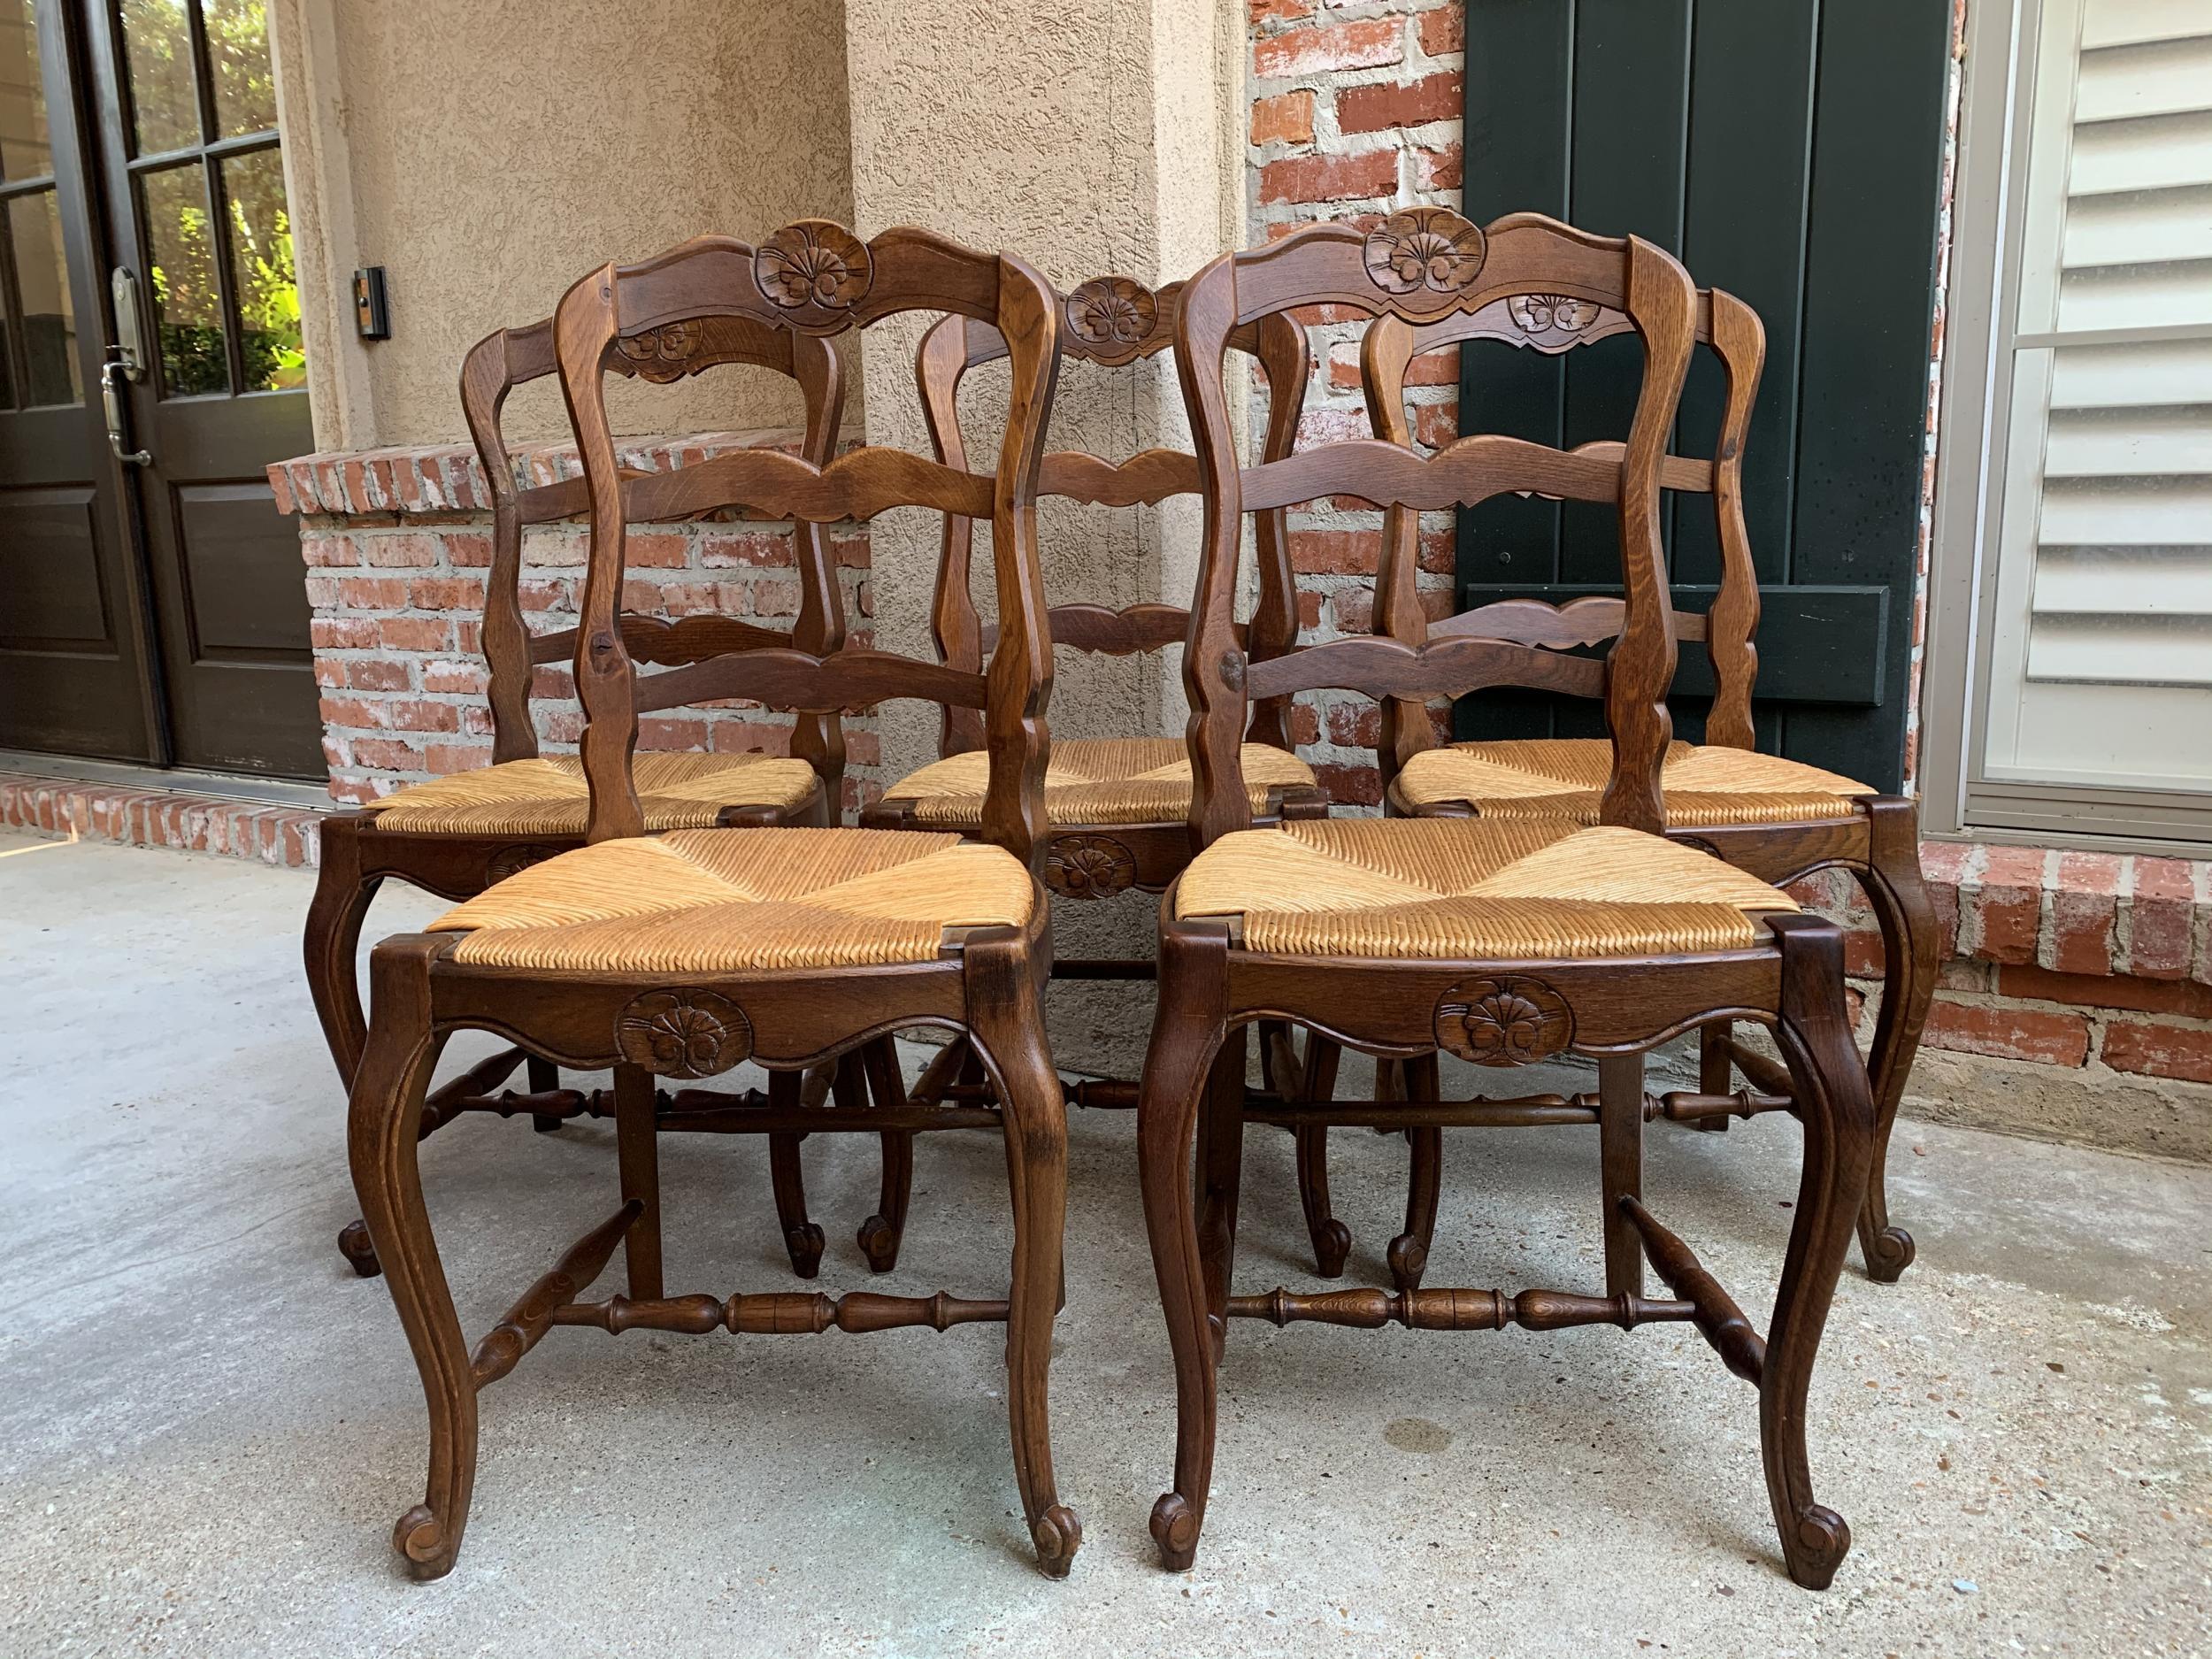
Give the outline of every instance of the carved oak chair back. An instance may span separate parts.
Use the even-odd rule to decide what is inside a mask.
[[[426,1497],[403,1517],[394,1540],[419,1577],[451,1570],[465,1528],[475,1473],[480,1391],[509,1373],[554,1325],[780,1336],[1002,1322],[1012,1471],[1041,1570],[1064,1577],[1082,1537],[1079,1518],[1056,1497],[1047,1406],[1065,1208],[1065,1118],[1039,999],[1051,964],[1048,907],[1033,861],[1042,822],[1050,667],[1033,508],[1058,357],[1053,290],[1021,263],[901,228],[864,242],[839,226],[803,220],[754,245],[703,237],[634,266],[605,265],[568,290],[554,319],[555,355],[583,468],[591,538],[574,657],[589,808],[583,843],[516,872],[373,954],[373,1024],[352,1086],[349,1146],[357,1193],[423,1385],[430,1426]],[[1003,1296],[666,1293],[657,1148],[666,1133],[764,1133],[794,1271],[812,1278],[823,1240],[796,1237],[778,1142],[842,1133],[894,1138],[954,1125],[999,1128],[1005,1141],[1014,1234]],[[626,525],[744,507],[816,526],[902,504],[991,518],[1004,638],[981,672],[840,644],[822,653],[771,645],[641,673],[619,613]],[[818,342],[925,308],[987,319],[1009,342],[1014,388],[997,468],[976,477],[915,455],[869,446],[824,463],[767,450],[735,451],[672,472],[625,475],[604,408],[606,375],[735,324]],[[679,828],[645,836],[632,755],[640,709],[735,696],[818,714],[904,695],[984,710],[990,778],[985,839],[825,826]],[[611,1071],[621,1209],[561,1255],[472,1352],[466,1347],[424,1203],[417,1152],[429,1076],[452,1031],[497,1030],[540,1062]],[[893,1033],[921,1025],[965,1033],[995,1094],[989,1105],[943,1110],[905,1095]],[[696,1084],[751,1060],[769,1074],[766,1096],[658,1083]],[[622,1250],[628,1291],[595,1302],[579,1299]],[[830,1073],[836,1097],[834,1105],[810,1104],[808,1079]]]
[[[1172,282],[1154,292],[1131,278],[1110,275],[1086,281],[1061,298],[1063,355],[1110,369],[1155,357],[1171,345],[1182,282]],[[1099,507],[1153,506],[1202,488],[1195,457],[1187,452],[1156,447],[1117,463],[1080,450],[1049,450],[1043,459],[1038,494]],[[1007,356],[1004,341],[987,323],[953,315],[932,327],[918,353],[918,380],[928,430],[940,461],[964,470],[966,455],[957,396],[968,372]],[[1053,646],[1111,656],[1137,655],[1184,642],[1188,628],[1188,608],[1148,601],[1114,610],[1087,602],[1055,604],[1048,611]],[[942,661],[973,671],[996,646],[997,626],[979,621],[970,587],[972,521],[964,515],[947,516],[933,611],[933,634]],[[1294,444],[1312,362],[1305,334],[1285,317],[1233,334],[1231,346],[1254,357],[1267,378],[1270,401],[1263,453],[1269,459],[1288,455]],[[1258,594],[1251,623],[1237,625],[1238,636],[1258,661],[1278,655],[1295,640],[1298,613],[1283,509],[1256,515]],[[1248,741],[1290,749],[1286,697],[1255,705]],[[980,748],[983,735],[972,711],[948,709],[942,748],[946,755]]]
[[[1222,1346],[1234,1318],[1448,1332],[1687,1321],[1734,1373],[1756,1383],[1770,1499],[1790,1576],[1823,1588],[1849,1547],[1843,1519],[1815,1501],[1804,1437],[1809,1379],[1835,1281],[1866,1187],[1873,1110],[1846,1014],[1841,931],[1747,872],[1666,837],[1662,780],[1677,642],[1658,526],[1663,463],[1695,336],[1695,290],[1683,267],[1649,242],[1601,238],[1526,213],[1477,227],[1448,209],[1395,211],[1376,227],[1312,226],[1263,250],[1225,256],[1194,277],[1183,294],[1176,351],[1205,482],[1206,537],[1186,661],[1196,852],[1161,906],[1158,1006],[1138,1100],[1139,1178],[1177,1380],[1178,1426],[1173,1484],[1153,1508],[1152,1532],[1165,1566],[1191,1567],[1210,1501]],[[1443,1128],[1596,1128],[1606,1294],[1425,1287],[1424,1262],[1391,1251],[1399,1288],[1237,1295],[1233,1289],[1243,1128],[1254,1118],[1307,1131],[1354,1123],[1404,1131],[1439,1151]],[[1617,312],[1642,342],[1644,373],[1624,442],[1614,452],[1571,451],[1493,433],[1467,434],[1427,458],[1387,438],[1351,439],[1240,468],[1233,449],[1221,366],[1232,331],[1302,307],[1331,306],[1417,326],[1532,296]],[[1418,644],[1385,635],[1320,641],[1256,663],[1238,650],[1231,623],[1242,515],[1341,494],[1407,514],[1479,502],[1508,489],[1604,504],[1617,515],[1623,591],[1617,633],[1602,664],[1521,641],[1439,627]],[[1493,684],[1563,690],[1602,700],[1613,740],[1598,822],[1352,817],[1250,832],[1237,741],[1247,701],[1329,687],[1411,703]],[[1740,1110],[1732,1095],[1644,1093],[1643,1055],[1717,1016],[1772,1025],[1806,1133],[1792,1233],[1764,1341],[1717,1280],[1641,1202],[1641,1137],[1647,1115],[1702,1118]],[[1514,1068],[1571,1052],[1597,1060],[1594,1095],[1445,1098],[1437,1058],[1446,1050],[1476,1065]],[[1256,1109],[1245,1088],[1248,1028],[1272,1021],[1310,1033],[1302,1087]],[[1371,1054],[1395,1080],[1372,1104],[1333,1101],[1335,1053],[1348,1044]],[[1409,1234],[1433,1223],[1435,1155],[1429,1191],[1409,1202]],[[1646,1295],[1647,1262],[1676,1294]]]
[[[588,724],[581,750],[592,795],[591,839],[634,833],[639,809],[627,769],[638,712],[710,698],[749,697],[773,707],[823,713],[910,696],[979,716],[992,761],[983,836],[1033,865],[1043,839],[1042,785],[1052,662],[1034,530],[1038,470],[1057,370],[1057,319],[1036,314],[1040,279],[1010,256],[981,256],[927,232],[899,227],[864,243],[826,221],[801,221],[757,249],[725,237],[701,237],[637,266],[607,266],[572,288],[556,318],[556,347],[584,463],[593,541],[573,664]],[[991,521],[1001,639],[986,668],[846,648],[835,587],[822,595],[829,614],[825,649],[763,649],[638,677],[629,635],[616,625],[626,524],[634,519],[680,518],[740,505],[814,525],[908,505]],[[921,309],[991,326],[1006,342],[1012,369],[1011,401],[996,472],[980,474],[899,450],[866,445],[825,464],[767,451],[738,452],[672,472],[623,475],[604,412],[603,380],[649,338],[739,324],[819,341]]]
[[[460,384],[462,404],[493,503],[493,533],[482,628],[494,733],[494,764],[537,757],[539,741],[529,708],[534,668],[574,656],[576,628],[530,634],[519,603],[524,530],[580,515],[588,504],[581,476],[518,488],[501,416],[514,388],[554,374],[557,368],[550,318],[526,326],[496,331],[476,344],[465,358]],[[787,375],[799,384],[806,420],[798,451],[810,465],[826,465],[834,454],[843,415],[842,366],[826,341],[728,317],[708,326],[675,326],[624,342],[610,362],[611,372],[661,384],[725,365],[750,365]],[[793,524],[801,609],[788,634],[732,618],[702,614],[671,622],[624,611],[617,620],[634,659],[670,666],[703,662],[726,652],[783,646],[818,654],[835,649],[842,639],[833,565],[821,523],[801,520]],[[841,792],[845,747],[836,713],[804,712],[796,720],[790,752],[813,767],[833,814]]]
[[[1661,464],[1663,488],[1709,495],[1716,513],[1722,565],[1719,591],[1709,612],[1674,611],[1675,637],[1703,643],[1711,660],[1717,688],[1706,721],[1707,743],[1746,749],[1756,748],[1751,712],[1760,597],[1743,508],[1743,453],[1763,362],[1764,327],[1753,308],[1722,289],[1698,292],[1696,339],[1718,357],[1725,379],[1724,403],[1713,454],[1709,459],[1669,454]],[[1404,397],[1406,370],[1413,357],[1464,342],[1486,339],[1555,356],[1634,329],[1633,321],[1620,310],[1565,295],[1523,295],[1417,324],[1395,317],[1379,318],[1362,341],[1362,377],[1371,426],[1379,439],[1402,446],[1410,443]],[[1386,511],[1375,608],[1375,631],[1418,647],[1433,635],[1493,638],[1554,649],[1600,644],[1619,634],[1625,611],[1621,599],[1588,595],[1559,607],[1534,599],[1506,600],[1455,614],[1446,628],[1432,629],[1414,592],[1417,513],[1395,505]],[[1433,729],[1420,704],[1394,698],[1384,703],[1379,756],[1386,787],[1409,755],[1435,742]],[[1578,447],[1578,453],[1614,459],[1622,453],[1618,441],[1602,440]]]
[[[1598,238],[1537,214],[1515,214],[1479,228],[1446,209],[1412,208],[1365,234],[1346,223],[1317,225],[1263,250],[1222,257],[1193,279],[1182,296],[1176,349],[1205,486],[1205,543],[1184,672],[1191,701],[1194,841],[1202,846],[1248,824],[1236,738],[1246,703],[1330,687],[1407,703],[1491,686],[1519,686],[1602,698],[1616,748],[1602,821],[1655,832],[1663,826],[1659,771],[1672,732],[1665,698],[1676,668],[1676,632],[1659,533],[1659,469],[1688,365],[1695,292],[1678,263],[1641,238]],[[1647,361],[1629,434],[1617,451],[1563,450],[1497,434],[1467,434],[1425,460],[1402,437],[1340,440],[1240,470],[1233,446],[1221,364],[1232,333],[1303,307],[1333,303],[1406,326],[1479,313],[1532,294],[1561,297],[1615,312],[1644,340]],[[1384,634],[1293,647],[1270,662],[1248,660],[1232,626],[1240,517],[1331,495],[1350,495],[1397,511],[1402,527],[1420,511],[1475,503],[1517,489],[1617,507],[1624,594],[1609,655],[1600,664],[1443,622],[1417,645]],[[1384,592],[1411,586],[1402,556],[1378,580]]]

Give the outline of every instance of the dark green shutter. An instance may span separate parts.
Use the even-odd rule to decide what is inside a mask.
[[[1541,211],[1600,234],[1640,234],[1680,256],[1699,283],[1730,289],[1758,310],[1767,331],[1768,359],[1747,454],[1747,513],[1763,588],[1758,721],[1762,747],[1895,788],[1901,772],[1950,17],[1937,0],[1467,0],[1465,208],[1478,223],[1518,209]],[[1479,342],[1462,349],[1462,429],[1509,431],[1554,444],[1624,435],[1640,366],[1640,347],[1627,335],[1555,359]],[[1593,507],[1505,498],[1460,513],[1457,573],[1467,603],[1525,593],[1558,601],[1618,581],[1610,515]],[[1470,738],[1601,733],[1594,705],[1496,692],[1462,700],[1458,730]],[[1719,569],[1709,502],[1685,495],[1670,511],[1671,567],[1683,608],[1701,608]],[[1700,352],[1678,427],[1685,449],[1709,455],[1722,395],[1717,365]],[[1699,735],[1709,674],[1700,648],[1687,645],[1675,704],[1678,735]]]

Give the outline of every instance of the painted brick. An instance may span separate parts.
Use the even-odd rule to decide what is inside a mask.
[[[2212,1025],[2148,1019],[2120,1018],[2107,1025],[2101,1056],[2112,1069],[2136,1074],[2212,1084]]]
[[[2033,966],[2007,964],[1995,969],[1995,989],[2008,997],[2059,1002],[2082,1006],[2177,1015],[2212,1020],[2212,985],[2105,973],[2075,974],[2055,972]]]
[[[2080,1067],[2087,1059],[2090,1026],[2086,1017],[2077,1013],[2045,1011],[1998,1003],[1963,1003],[1939,995],[1932,1006],[1923,1041],[1931,1048],[2068,1067]]]
[[[2125,902],[2129,943],[2127,967],[2130,973],[2147,978],[2180,979],[2188,976],[2192,960],[2195,915],[2192,864],[2181,860],[2138,856],[2133,862],[2132,892]]]
[[[1463,97],[1463,75],[1458,71],[1448,71],[1403,84],[1383,83],[1344,88],[1336,98],[1337,126],[1345,134],[1374,132],[1386,128],[1413,127],[1438,121],[1460,119]]]
[[[440,544],[436,538],[419,534],[365,537],[363,549],[365,562],[371,566],[382,568],[433,567],[439,563]]]
[[[2117,911],[2117,895],[2124,868],[2123,859],[2108,854],[2068,851],[2057,855],[2055,884],[2049,896],[2050,925],[2041,964],[2060,972],[2109,973],[2113,961]]]
[[[1403,60],[1405,28],[1402,19],[1389,17],[1363,21],[1295,30],[1263,37],[1253,45],[1254,73],[1262,78],[1275,78],[1394,65]]]
[[[1463,52],[1464,49],[1463,9],[1456,5],[1448,4],[1420,14],[1417,27],[1422,51],[1432,56]]]
[[[2043,874],[2049,856],[2041,849],[1990,846],[1978,887],[1976,909],[1981,926],[1977,955],[1996,962],[2032,963],[2037,960],[2041,917]]]
[[[1272,143],[1307,144],[1314,138],[1314,93],[1310,90],[1301,90],[1254,101],[1251,110],[1249,136],[1252,145]]]
[[[1396,150],[1386,149],[1347,155],[1318,155],[1287,158],[1266,164],[1261,170],[1261,200],[1267,203],[1317,203],[1387,196],[1395,189],[1397,176]]]
[[[1248,18],[1251,27],[1256,31],[1269,22],[1295,22],[1313,15],[1315,0],[1248,0]]]

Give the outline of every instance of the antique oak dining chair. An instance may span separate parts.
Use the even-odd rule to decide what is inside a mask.
[[[1002,1322],[1015,1471],[1031,1540],[1045,1572],[1064,1574],[1080,1540],[1080,1523],[1056,1495],[1046,1407],[1065,1199],[1065,1111],[1039,1009],[1050,960],[1047,902],[1032,868],[1046,835],[1042,796],[1051,668],[1035,540],[1034,491],[1058,360],[1052,289],[1018,259],[975,253],[921,230],[892,229],[864,243],[834,224],[802,220],[755,246],[703,237],[639,265],[595,271],[570,290],[556,316],[556,353],[585,470],[592,543],[574,657],[589,806],[586,846],[522,870],[372,956],[373,1021],[352,1093],[349,1151],[357,1194],[421,1375],[432,1425],[427,1496],[399,1521],[395,1543],[422,1577],[450,1570],[465,1525],[476,1458],[477,1398],[556,1325],[774,1334]],[[773,1088],[765,1105],[657,1096],[653,1079],[711,1077],[749,1059],[787,1079],[913,1025],[964,1031],[995,1087],[995,1107],[946,1108],[1004,1136],[1015,1224],[1010,1287],[1002,1298],[664,1294],[656,1140],[661,1131],[908,1130],[933,1115],[902,1101],[894,1064],[872,1110],[801,1109]],[[982,673],[864,649],[752,650],[641,676],[617,618],[626,524],[741,506],[816,524],[909,506],[991,518],[1001,644]],[[769,451],[739,451],[672,472],[623,478],[604,414],[603,375],[620,358],[736,318],[766,329],[828,338],[913,311],[952,311],[988,320],[1010,344],[1012,391],[995,473],[977,477],[902,451],[864,446],[824,465]],[[448,1034],[462,1027],[494,1029],[551,1063],[613,1070],[621,1206],[524,1294],[472,1354],[465,1343],[424,1204],[415,1146],[426,1079]],[[980,835],[809,827],[672,832],[651,838],[631,759],[639,710],[731,695],[817,714],[905,696],[982,710],[992,763]],[[579,1301],[620,1246],[627,1265],[627,1294]]]
[[[541,757],[531,704],[535,670],[574,656],[576,629],[530,634],[519,603],[524,529],[580,515],[587,503],[580,476],[519,489],[501,416],[511,391],[556,372],[551,319],[488,335],[466,354],[460,394],[494,511],[482,630],[494,743],[491,766],[433,779],[323,821],[319,881],[305,925],[304,957],[309,990],[342,1079],[350,1082],[366,1036],[355,968],[365,911],[386,879],[397,879],[455,902],[471,897],[522,867],[584,844],[588,790],[574,757]],[[788,759],[753,754],[644,754],[634,763],[647,830],[832,822],[841,786],[844,739],[835,713],[799,716]],[[833,455],[842,411],[841,367],[826,341],[730,317],[616,354],[613,371],[662,383],[722,365],[751,365],[791,377],[803,393],[807,418],[799,453],[817,465]],[[826,653],[842,641],[833,567],[818,523],[795,524],[801,607],[788,634],[730,618],[698,614],[672,622],[626,611],[618,622],[634,659],[672,666],[770,645]],[[541,1132],[611,1108],[595,1094],[559,1088],[557,1068],[511,1045],[436,1090],[425,1105],[425,1135],[469,1111],[528,1112]],[[786,1236],[807,1241],[795,1135],[777,1137],[774,1152],[780,1205],[796,1215]],[[340,1233],[340,1249],[361,1276],[379,1271],[365,1230],[357,1219]],[[494,1094],[526,1062],[530,1094]]]
[[[1868,1273],[1878,1281],[1894,1281],[1913,1259],[1913,1240],[1888,1219],[1884,1186],[1887,1143],[1934,993],[1939,931],[1919,870],[1916,803],[1803,763],[1757,752],[1752,715],[1760,596],[1743,507],[1743,453],[1764,354],[1764,332],[1754,310],[1724,290],[1700,291],[1697,338],[1720,359],[1726,390],[1712,459],[1669,455],[1661,465],[1664,488],[1709,496],[1716,516],[1722,578],[1709,612],[1675,611],[1676,637],[1704,645],[1716,685],[1701,744],[1671,743],[1662,766],[1667,834],[1782,887],[1834,866],[1855,877],[1877,919],[1884,946],[1883,990],[1869,1063],[1877,1124],[1871,1171],[1857,1233]],[[1440,747],[1421,701],[1386,701],[1378,753],[1391,810],[1419,816],[1595,823],[1611,757],[1604,738],[1460,742]],[[1418,324],[1380,319],[1363,341],[1363,377],[1373,431],[1394,445],[1410,441],[1402,388],[1412,357],[1468,340],[1491,340],[1556,355],[1629,330],[1621,312],[1566,296],[1522,296]],[[1460,613],[1433,629],[1413,589],[1415,513],[1388,513],[1375,615],[1377,630],[1418,648],[1432,637],[1492,637],[1552,649],[1600,645],[1619,633],[1623,601],[1594,595],[1555,607],[1538,600],[1506,600]],[[1705,1129],[1790,1105],[1788,1076],[1772,1059],[1734,1041],[1725,1019],[1701,1030],[1701,1092],[1729,1095],[1738,1070],[1749,1086],[1733,1092],[1734,1111],[1698,1113],[1690,1121]],[[1390,1247],[1389,1262],[1400,1289],[1418,1285],[1435,1221],[1440,1138],[1417,1130],[1406,1232]],[[1330,1227],[1322,1127],[1301,1134],[1310,1227]],[[1619,444],[1601,441],[1586,452],[1614,456]]]
[[[1537,215],[1512,215],[1480,229],[1445,208],[1397,211],[1371,230],[1327,224],[1210,264],[1187,288],[1175,349],[1205,478],[1206,538],[1187,662],[1198,854],[1163,901],[1159,1002],[1139,1104],[1140,1183],[1177,1374],[1178,1432],[1173,1487],[1155,1505],[1151,1530],[1166,1566],[1190,1566],[1207,1507],[1217,1417],[1216,1371],[1231,1317],[1450,1331],[1692,1322],[1733,1372],[1755,1383],[1769,1490],[1790,1575],[1801,1585],[1825,1586],[1849,1546],[1842,1517],[1814,1501],[1803,1435],[1808,1380],[1869,1169],[1872,1108],[1845,1014],[1841,933],[1746,872],[1665,838],[1662,778],[1676,641],[1658,530],[1661,463],[1693,347],[1695,291],[1679,265],[1648,242],[1592,237]],[[1279,1122],[1484,1127],[1589,1123],[1599,1128],[1605,1294],[1416,1288],[1234,1295],[1232,1288],[1242,1122],[1262,1116]],[[1575,454],[1498,434],[1465,435],[1430,459],[1376,438],[1335,442],[1241,472],[1233,446],[1221,362],[1230,330],[1315,304],[1417,323],[1530,294],[1567,297],[1620,311],[1641,337],[1645,363],[1632,422],[1618,455]],[[1230,629],[1242,514],[1337,494],[1416,512],[1479,502],[1507,489],[1601,503],[1617,512],[1624,595],[1621,624],[1602,664],[1458,633],[1418,646],[1386,637],[1348,637],[1252,663]],[[1382,698],[1419,699],[1504,684],[1601,695],[1615,749],[1596,823],[1351,818],[1249,833],[1236,741],[1247,701],[1329,687]],[[1645,1051],[1722,1013],[1770,1025],[1786,1062],[1805,1137],[1802,1173],[1771,1325],[1764,1340],[1686,1245],[1646,1210],[1640,1187]],[[1244,1027],[1276,1018],[1403,1066],[1405,1099],[1355,1105],[1309,1099],[1246,1110]],[[1445,1101],[1432,1084],[1437,1051],[1504,1067],[1577,1052],[1599,1060],[1596,1095]],[[1646,1257],[1675,1295],[1646,1295]]]
[[[1041,875],[1055,898],[1070,902],[1099,902],[1132,889],[1158,893],[1188,861],[1191,776],[1186,746],[1178,737],[1056,738],[1044,785],[1049,830]],[[1106,276],[1085,282],[1060,298],[1062,354],[1109,370],[1133,365],[1169,349],[1180,282],[1153,292],[1129,277]],[[974,710],[946,708],[939,758],[893,784],[860,818],[865,826],[979,831],[987,765],[984,731]],[[1156,447],[1118,463],[1079,450],[1049,450],[1040,471],[1039,495],[1094,509],[1151,506],[1198,490],[1197,459],[1187,452]],[[933,326],[918,352],[918,387],[937,459],[958,470],[967,466],[957,397],[969,372],[1007,357],[1007,345],[987,321],[953,314]],[[1287,697],[1255,704],[1240,757],[1255,824],[1326,817],[1330,799],[1293,750]],[[1053,603],[1048,612],[1054,648],[1125,657],[1182,644],[1189,621],[1185,606],[1141,602],[1117,610],[1087,602]],[[997,625],[980,621],[971,588],[972,520],[948,515],[933,594],[933,630],[941,661],[978,672],[997,644]],[[1311,362],[1303,333],[1285,318],[1232,337],[1263,370],[1271,394],[1263,455],[1286,456],[1294,443]],[[1252,620],[1237,633],[1257,661],[1279,655],[1297,639],[1296,598],[1282,512],[1257,514],[1258,595]],[[879,1271],[895,1263],[911,1179],[910,1135],[905,1147],[886,1148],[882,1202],[860,1232],[859,1244]],[[917,1098],[973,1098],[986,1089],[956,1043],[940,1054],[916,1087]],[[1074,958],[1055,952],[1054,977],[1150,981],[1152,959]],[[1134,1083],[1092,1079],[1073,1085],[1071,1098],[1085,1106],[1134,1107]]]

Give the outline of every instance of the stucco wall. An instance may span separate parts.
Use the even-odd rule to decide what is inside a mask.
[[[546,314],[569,283],[599,259],[641,257],[704,229],[755,238],[795,218],[853,215],[843,0],[779,0],[774,6],[717,0],[656,0],[648,13],[594,0],[411,0],[407,6],[280,0],[272,9],[295,208],[319,449],[334,449],[438,442],[461,434],[455,385],[463,352],[491,327]],[[798,405],[791,388],[760,376],[726,373],[670,389],[618,387],[614,415],[626,431],[714,429],[789,424]],[[388,273],[394,338],[365,346],[354,337],[348,286],[354,265],[382,264]],[[541,388],[516,398],[510,424],[519,437],[554,436],[565,429],[554,396]]]

